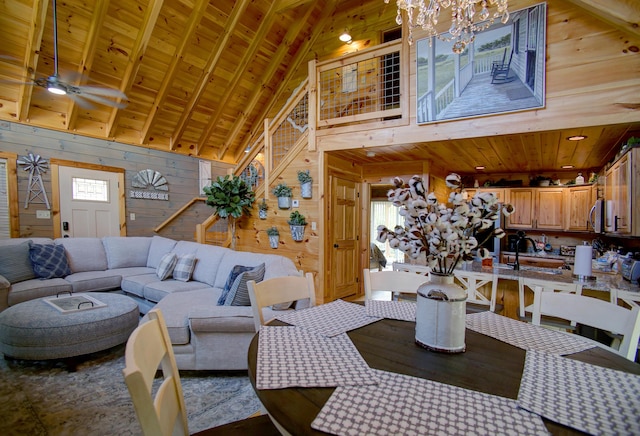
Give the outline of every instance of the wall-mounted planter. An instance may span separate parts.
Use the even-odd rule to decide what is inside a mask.
[[[279,244],[279,235],[275,235],[271,236],[272,235],[268,236],[269,240],[270,247],[273,249],[277,249]]]
[[[303,240],[304,238],[305,225],[290,225],[291,237],[292,235],[293,240],[299,242]]]
[[[265,220],[267,217],[267,210],[265,209],[259,209],[259,217],[261,220]]]
[[[312,197],[312,182],[308,182],[301,184],[301,194],[302,198],[307,199],[311,199]]]
[[[292,197],[278,197],[278,207],[281,209],[290,209],[292,205]]]

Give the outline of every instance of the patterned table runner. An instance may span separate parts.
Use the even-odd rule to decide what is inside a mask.
[[[416,318],[416,308],[417,304],[413,302],[387,301],[375,300],[369,300],[365,302],[366,314],[369,316],[415,322]]]
[[[470,329],[526,350],[544,351],[549,353],[563,355],[576,353],[596,347],[591,341],[576,335],[551,330],[496,314],[488,311],[466,315],[466,327]]]
[[[380,382],[377,386],[338,387],[310,426],[315,429],[338,435],[408,435],[451,434],[462,435],[477,434],[542,435],[548,432],[541,418],[537,415],[518,408],[515,400],[500,397],[409,376],[375,370]]]
[[[319,334],[330,337],[356,329],[380,320],[381,318],[367,316],[366,309],[363,305],[342,301],[344,300],[336,300],[329,303],[297,311],[290,311],[276,317],[279,320],[289,324],[310,329]]]
[[[518,405],[548,419],[591,434],[615,434],[636,435],[640,434],[640,376],[597,366],[542,352],[528,351],[518,396]]]
[[[257,363],[256,385],[258,389],[277,389],[291,387],[330,387],[350,385],[378,384],[378,380],[371,369],[362,357],[346,333],[330,338],[319,335],[310,330],[298,327],[272,326],[262,326],[259,335]]]

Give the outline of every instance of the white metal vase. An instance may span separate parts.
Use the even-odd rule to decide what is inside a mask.
[[[418,288],[417,295],[416,324],[416,334],[415,339],[417,344],[429,350],[448,353],[460,353],[466,351],[465,340],[466,293],[460,286],[454,283],[454,276],[449,274],[430,273],[431,280]]]
[[[312,197],[312,182],[306,182],[301,184],[301,194],[302,198],[307,199],[313,198]]]

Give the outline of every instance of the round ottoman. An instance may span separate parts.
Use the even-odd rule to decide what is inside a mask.
[[[126,342],[128,338],[139,322],[139,309],[137,303],[129,297],[120,294],[91,292],[86,294],[107,305],[101,307],[69,313],[64,313],[52,306],[41,298],[20,303],[0,312],[0,351],[7,357],[32,360],[60,359],[78,356],[104,350]]]

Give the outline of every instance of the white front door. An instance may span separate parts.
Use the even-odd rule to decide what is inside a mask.
[[[118,179],[118,173],[71,167],[59,166],[60,217],[61,233],[63,237],[88,237],[121,236],[119,221],[120,211]]]

